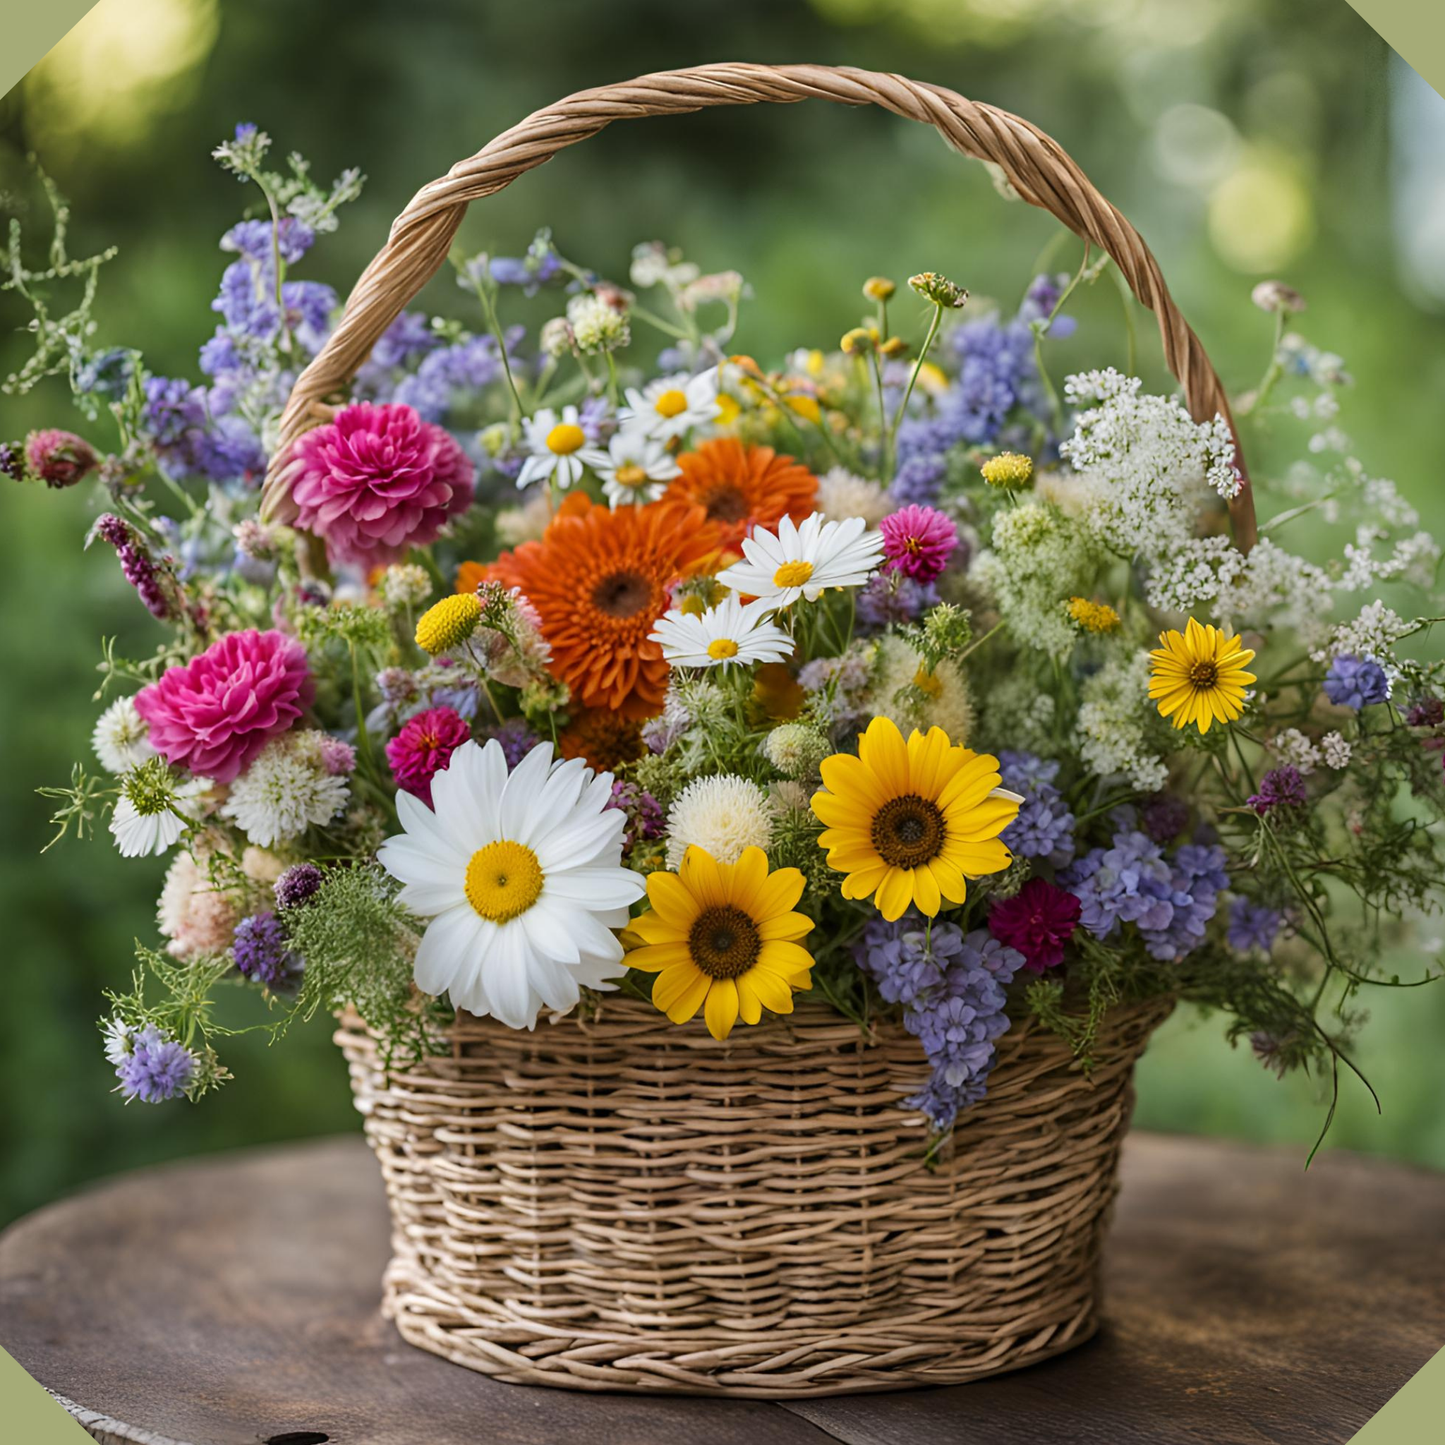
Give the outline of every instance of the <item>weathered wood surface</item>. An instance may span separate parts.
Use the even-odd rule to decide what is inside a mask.
[[[1126,1146],[1125,1183],[1107,1263],[1107,1326],[1091,1344],[1035,1368],[958,1388],[776,1403],[584,1394],[500,1385],[406,1346],[377,1314],[378,1280],[387,1252],[385,1209],[374,1161],[358,1138],[229,1156],[126,1176],[23,1220],[0,1238],[0,1344],[75,1411],[97,1439],[163,1445],[474,1445],[704,1445],[847,1442],[851,1445],[1034,1445],[1055,1441],[1078,1445],[1302,1445],[1346,1441],[1445,1342],[1445,1177],[1331,1154],[1304,1173],[1299,1152],[1138,1135]]]

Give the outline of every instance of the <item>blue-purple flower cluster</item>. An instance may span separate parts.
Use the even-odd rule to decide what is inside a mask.
[[[1094,848],[1061,873],[1058,881],[1081,901],[1081,924],[1098,938],[1111,937],[1122,924],[1135,924],[1151,957],[1179,962],[1203,941],[1206,927],[1217,911],[1219,895],[1228,885],[1225,850],[1213,844],[1183,844],[1166,860],[1161,845],[1130,826],[1117,831],[1109,848]]]
[[[951,1127],[959,1111],[983,1099],[996,1055],[995,1040],[1009,1029],[1006,989],[1024,962],[1023,955],[997,941],[984,928],[965,934],[957,925],[934,922],[930,929],[920,915],[912,911],[893,924],[878,918],[869,923],[853,954],[858,965],[874,979],[884,1000],[902,1005],[905,1027],[919,1039],[933,1072],[927,1085],[906,1101],[941,1130]]]
[[[1259,952],[1268,955],[1278,935],[1283,919],[1281,912],[1264,904],[1257,904],[1244,897],[1236,897],[1231,901],[1227,935],[1228,945],[1238,953]]]
[[[1357,713],[1366,706],[1382,703],[1388,700],[1390,693],[1389,679],[1383,668],[1374,660],[1342,653],[1334,658],[1324,680],[1324,691],[1332,703],[1349,707]]]
[[[1061,764],[1023,751],[1002,750],[999,755],[1002,786],[1022,795],[1024,799],[1016,819],[1000,837],[1015,855],[1032,860],[1046,860],[1057,868],[1069,864],[1075,856],[1075,817],[1055,782]]]
[[[113,1020],[106,1032],[105,1053],[114,1067],[121,1091],[127,1101],[138,1098],[147,1103],[159,1103],[182,1095],[191,1084],[197,1071],[197,1061],[191,1051],[152,1024],[135,1030]]]

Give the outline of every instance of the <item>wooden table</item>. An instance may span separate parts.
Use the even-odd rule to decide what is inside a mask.
[[[1342,1155],[1325,1155],[1305,1174],[1301,1151],[1139,1135],[1126,1148],[1124,1188],[1107,1264],[1107,1326],[1092,1343],[1029,1370],[957,1388],[787,1403],[580,1394],[499,1384],[407,1346],[377,1314],[378,1281],[388,1249],[385,1210],[377,1168],[359,1137],[232,1155],[132,1174],[36,1213],[0,1237],[0,1342],[102,1440],[165,1445],[593,1445],[933,1445],[996,1445],[1343,1443],[1445,1342],[1445,1177]]]

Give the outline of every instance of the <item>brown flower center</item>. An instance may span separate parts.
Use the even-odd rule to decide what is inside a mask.
[[[1188,674],[1189,684],[1197,690],[1205,690],[1217,686],[1219,674],[1218,664],[1213,659],[1203,659],[1193,663]]]
[[[880,808],[874,817],[871,830],[872,843],[881,858],[891,866],[906,869],[917,868],[939,854],[946,836],[945,819],[936,804],[916,795],[903,795],[891,799]]]
[[[714,905],[704,910],[693,923],[688,940],[693,962],[704,974],[716,979],[735,979],[748,971],[756,963],[762,945],[756,924],[746,912],[732,905]]]
[[[632,618],[647,608],[651,598],[651,588],[647,579],[636,573],[623,571],[607,575],[595,585],[592,595],[592,602],[597,609],[606,615],[621,620]]]
[[[710,491],[703,500],[708,519],[728,523],[744,521],[751,513],[747,496],[734,484],[723,484]]]

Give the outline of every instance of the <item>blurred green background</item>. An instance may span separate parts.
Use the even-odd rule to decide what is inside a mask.
[[[1183,307],[1233,390],[1253,385],[1268,358],[1269,322],[1248,301],[1253,282],[1277,274],[1307,295],[1306,335],[1343,355],[1358,381],[1341,420],[1371,472],[1395,478],[1437,534],[1445,530],[1440,396],[1445,393],[1445,106],[1342,0],[721,0],[553,0],[522,6],[443,0],[107,0],[0,105],[0,190],[35,219],[24,154],[35,150],[73,204],[76,252],[122,247],[104,276],[98,314],[105,340],[141,346],[156,372],[193,375],[223,257],[214,244],[248,198],[207,156],[238,120],[254,121],[328,177],[355,163],[370,176],[365,196],[302,271],[345,292],[412,191],[528,112],[572,90],[654,69],[713,60],[811,60],[898,71],[1019,112],[1058,138],[1150,241]],[[32,789],[62,780],[88,747],[98,637],[119,633],[122,652],[158,641],[109,560],[79,551],[95,496],[6,487],[0,529],[0,728],[5,986],[0,1016],[0,1222],[95,1176],[166,1157],[355,1127],[344,1069],[321,1020],[275,1049],[241,1038],[227,1052],[237,1080],[201,1106],[120,1106],[94,1030],[103,987],[127,980],[133,937],[151,938],[161,862],[123,863],[106,840],[40,855],[48,808]],[[798,344],[831,344],[856,318],[862,277],[938,268],[982,295],[1016,296],[1057,226],[1046,215],[1000,200],[982,168],[950,154],[930,131],[873,112],[812,105],[728,111],[614,127],[474,210],[462,235],[475,248],[518,253],[539,224],[551,224],[564,253],[621,277],[633,242],[660,236],[710,269],[736,267],[755,288],[737,343],[765,361]],[[1141,1069],[1139,1119],[1146,1126],[1288,1142],[1302,1163],[1324,1112],[1311,1080],[1278,1081],[1222,1041],[1219,1022],[1179,1016],[1160,1034]],[[1385,1101],[1381,1117],[1349,1080],[1330,1144],[1445,1166],[1445,988],[1376,995],[1359,1059]],[[1113,288],[1098,287],[1080,303],[1083,326],[1058,363],[1124,364],[1123,329]],[[80,421],[60,387],[0,402],[0,436]],[[1286,465],[1306,436],[1247,438],[1257,473]],[[0,296],[0,370],[24,352],[9,298]],[[1157,344],[1141,316],[1147,371],[1160,380]],[[445,311],[462,299],[438,284],[426,302]]]

